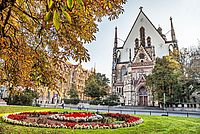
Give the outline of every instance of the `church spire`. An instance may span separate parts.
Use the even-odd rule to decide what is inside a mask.
[[[177,42],[175,34],[175,31],[173,26],[172,17],[170,17],[171,27],[171,35],[172,41],[176,43]]]
[[[117,48],[118,42],[117,38],[118,40],[117,35],[117,27],[115,27],[115,34],[114,41],[113,54],[113,70],[115,70],[115,68],[117,61]]]
[[[115,33],[114,44],[114,48],[117,48],[118,43],[117,38],[118,38],[117,35],[117,27],[115,27]]]
[[[112,89],[116,88],[114,86],[115,81],[116,83],[117,76],[117,72],[116,68],[117,64],[117,47],[118,43],[117,32],[117,27],[115,27],[115,34],[114,41],[113,54],[112,69]]]
[[[177,50],[178,50],[178,46],[177,41],[175,34],[175,31],[173,26],[172,17],[170,17],[171,27],[171,35],[172,41],[174,45],[172,46]]]

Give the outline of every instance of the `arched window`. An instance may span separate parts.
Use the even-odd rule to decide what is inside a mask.
[[[129,49],[129,61],[131,61],[131,49]]]
[[[147,44],[149,48],[151,45],[151,39],[148,35],[147,40]]]
[[[140,53],[139,56],[140,59],[144,59],[145,57],[144,53]]]
[[[139,39],[137,37],[135,40],[135,47],[138,48],[139,46]]]
[[[118,49],[117,54],[117,62],[120,62],[121,58],[121,53]]]
[[[144,48],[145,46],[145,31],[144,27],[141,27],[140,30],[140,38],[141,44]]]
[[[121,75],[120,79],[122,82],[124,75],[128,74],[127,73],[127,70],[125,66],[122,66],[121,71]]]
[[[142,86],[139,90],[138,93],[139,96],[147,96],[147,92],[145,88],[145,87]]]

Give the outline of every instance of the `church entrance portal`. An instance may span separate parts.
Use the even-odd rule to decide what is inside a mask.
[[[138,92],[139,98],[139,100],[138,105],[141,106],[148,106],[148,97],[147,92],[145,88],[146,87],[141,87]]]

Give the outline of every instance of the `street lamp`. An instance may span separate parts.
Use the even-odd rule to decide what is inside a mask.
[[[163,101],[164,105],[163,108],[165,111],[165,91],[163,94]]]

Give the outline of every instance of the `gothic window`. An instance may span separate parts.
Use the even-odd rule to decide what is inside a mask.
[[[138,48],[139,46],[139,39],[137,37],[135,40],[135,47]]]
[[[120,79],[122,82],[124,75],[126,75],[127,71],[127,70],[125,66],[122,66],[121,71],[121,75]]]
[[[147,96],[147,92],[145,88],[146,87],[141,87],[138,92],[139,96]]]
[[[142,53],[140,53],[139,56],[140,59],[144,59],[145,57],[146,56]]]
[[[129,61],[131,61],[131,49],[129,49]]]
[[[119,80],[120,79],[121,81],[121,71],[122,70],[118,69],[117,74],[117,79]]]
[[[151,39],[148,35],[147,40],[147,44],[149,48],[151,45]]]
[[[118,49],[117,54],[117,62],[120,62],[121,58],[121,53]]]
[[[141,44],[144,48],[145,46],[145,31],[144,27],[141,27],[140,30],[140,38]]]

